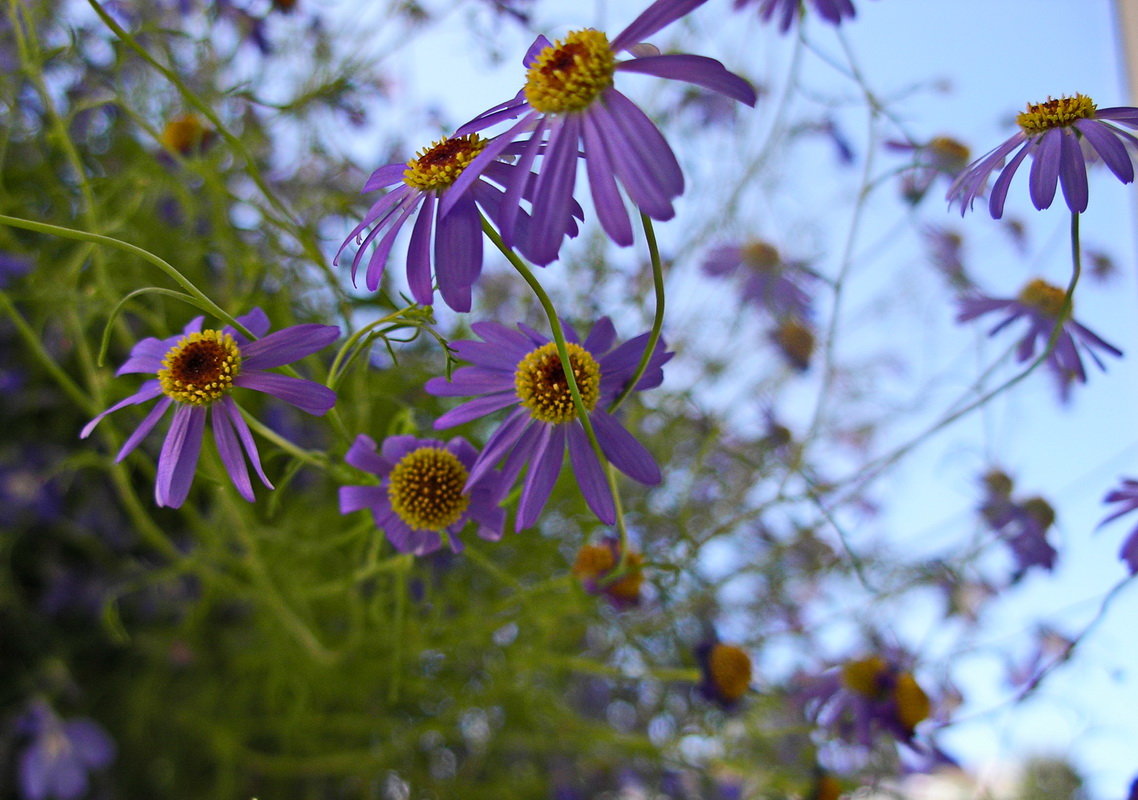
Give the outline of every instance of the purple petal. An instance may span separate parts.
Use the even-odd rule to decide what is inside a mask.
[[[1122,141],[1116,136],[1112,127],[1092,120],[1080,120],[1075,123],[1075,127],[1085,136],[1108,167],[1123,183],[1131,183],[1134,178],[1134,170],[1131,157]]]
[[[530,125],[535,114],[531,113],[526,115],[504,133],[490,140],[483,149],[462,172],[441,198],[439,214],[445,217],[453,206],[478,179],[487,165],[496,160],[507,147],[512,144],[516,135]],[[482,127],[475,127],[465,130],[474,123],[468,123],[455,134],[460,135],[482,129]],[[527,180],[526,176],[520,173],[518,180]],[[528,103],[523,106],[528,109]]]
[[[649,451],[640,443],[614,418],[598,408],[593,411],[590,415],[601,449],[612,464],[627,475],[640,483],[648,485],[658,485],[662,479],[660,471]]]
[[[249,461],[253,466],[255,472],[264,485],[269,489],[275,488],[265,474],[259,457],[259,452],[249,427],[235,401],[230,397],[224,397],[219,403],[224,408],[230,419]]]
[[[206,414],[206,408],[179,404],[159,456],[155,493],[156,502],[160,506],[179,508],[185,500],[192,482],[201,446]]]
[[[507,349],[495,344],[479,342],[471,340],[461,340],[450,344],[457,358],[479,366],[506,371],[513,373],[518,363],[535,346],[531,345],[524,350]]]
[[[603,96],[603,102],[594,105],[590,112],[595,114],[608,146],[610,156],[621,180],[634,203],[652,218],[663,221],[671,218],[674,214],[670,200],[682,194],[684,183],[682,172],[670,147],[652,121],[634,104],[615,89],[608,89]]]
[[[697,55],[678,54],[641,57],[622,62],[616,67],[619,71],[647,74],[668,79],[680,80],[710,89],[753,107],[757,100],[755,91],[749,82],[726,69],[722,63],[714,59]]]
[[[1060,175],[1064,197],[1070,210],[1075,213],[1085,212],[1089,200],[1086,167],[1079,141],[1075,134],[1065,131],[1061,137],[1060,166]]]
[[[466,485],[466,489],[472,489],[493,467],[507,451],[511,450],[525,431],[531,420],[529,413],[525,408],[519,408],[507,416],[487,441],[475,463],[471,466]]]
[[[595,356],[608,352],[612,347],[615,337],[615,328],[610,317],[604,316],[595,323],[588,336],[582,344],[583,348]]]
[[[371,437],[364,434],[359,434],[354,441],[345,455],[345,462],[354,467],[377,475],[382,477],[390,468],[390,464],[381,459],[377,452],[377,444]]]
[[[467,396],[494,393],[514,389],[514,373],[500,370],[490,370],[477,366],[466,366],[453,371],[450,382],[442,377],[433,378],[427,382],[425,388],[428,393],[435,396]]]
[[[366,193],[395,184],[402,180],[407,168],[406,162],[399,162],[390,164],[380,167],[373,172],[365,183],[361,193]]]
[[[109,765],[114,758],[117,749],[113,741],[100,725],[91,720],[81,718],[69,721],[64,724],[64,731],[67,738],[73,745],[75,754],[81,762],[91,769],[99,769]]]
[[[436,275],[441,295],[449,307],[458,312],[468,312],[471,307],[471,288],[481,272],[482,264],[482,235],[480,218],[472,197],[467,196],[457,201],[448,215],[438,219],[435,246]]]
[[[377,290],[389,255],[399,231],[410,215],[419,207],[424,194],[420,193],[409,197],[411,198],[379,243],[369,260],[365,277],[365,285],[371,291]],[[353,271],[356,265],[353,261]]]
[[[1003,169],[994,184],[989,201],[989,210],[993,219],[1000,219],[1002,215],[1007,192],[1012,178],[1024,159],[1035,147],[1035,143],[1030,143],[1021,149]]]
[[[500,204],[500,217],[499,230],[504,242],[511,247],[515,241],[515,227],[520,207],[520,203],[526,188],[530,181],[531,167],[542,143],[546,130],[551,123],[550,118],[542,118],[525,145],[515,166],[517,173],[509,180],[502,183],[506,190]]]
[[[218,403],[211,408],[212,427],[217,448],[224,468],[241,496],[250,502],[254,502],[255,498],[244,458],[239,444],[233,431],[227,410]]]
[[[255,337],[262,337],[270,330],[270,322],[265,312],[260,307],[256,307],[246,314],[236,317],[236,321],[251,332]],[[243,344],[246,340],[244,336],[228,326],[224,329],[233,335]]]
[[[1060,163],[1062,152],[1062,141],[1065,137],[1060,129],[1053,129],[1045,132],[1034,150],[1029,179],[1030,196],[1035,207],[1040,210],[1048,208],[1053,201],[1060,169]]]
[[[282,329],[251,343],[241,347],[242,361],[242,368],[246,370],[261,370],[295,362],[333,343],[340,336],[340,329],[336,326],[317,324],[303,324]]]
[[[162,417],[173,402],[172,398],[164,397],[154,407],[126,440],[116,457],[116,461],[120,461],[136,448]]]
[[[524,483],[518,507],[515,531],[530,527],[536,522],[549,498],[561,470],[566,442],[564,426],[558,425],[542,425],[540,433],[529,462],[529,470]]]
[[[375,485],[365,486],[356,486],[352,485],[339,487],[339,509],[341,514],[346,514],[365,509],[372,509],[383,501],[387,497],[387,492],[383,487]]]
[[[474,420],[498,410],[518,402],[517,394],[512,390],[477,398],[456,407],[445,413],[434,422],[434,429],[440,430]]]
[[[90,421],[80,432],[80,438],[87,438],[99,422],[106,416],[129,405],[141,404],[162,394],[159,382],[156,378],[143,383],[138,392],[125,398],[102,412]]]
[[[568,446],[571,463],[582,493],[589,507],[603,523],[611,525],[615,523],[615,504],[603,469],[583,429],[577,424],[571,424],[568,433]]]
[[[141,340],[131,350],[129,358],[119,368],[116,372],[116,376],[133,373],[155,373],[162,368],[162,362],[166,354],[177,342],[182,337],[178,336],[163,341],[152,337]]]
[[[582,130],[585,150],[587,154],[585,161],[592,195],[598,218],[603,228],[613,242],[621,246],[630,246],[633,241],[631,224],[622,198],[617,187],[614,166],[610,158],[604,137],[593,115],[585,114]]]
[[[644,41],[655,33],[703,4],[707,0],[657,0],[612,40],[611,47],[614,52],[619,52]]]
[[[567,228],[567,221],[571,214],[572,198],[577,168],[577,146],[581,131],[580,115],[568,115],[560,119],[560,124],[551,127],[549,142],[535,189],[528,246],[530,259],[539,265],[545,265],[556,259]]]
[[[434,293],[431,271],[432,240],[431,236],[437,200],[433,194],[429,193],[425,196],[423,205],[414,225],[408,250],[406,274],[412,296],[416,303],[423,305],[433,305]]]
[[[291,404],[310,414],[318,416],[325,414],[335,404],[336,395],[333,390],[312,381],[274,373],[253,371],[239,375],[234,381],[234,385],[266,393]]]

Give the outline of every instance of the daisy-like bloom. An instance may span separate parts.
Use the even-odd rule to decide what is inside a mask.
[[[459,536],[469,520],[477,522],[477,534],[485,540],[496,541],[501,538],[505,513],[497,507],[503,496],[503,487],[496,472],[489,471],[470,482],[470,472],[478,456],[477,450],[460,436],[447,442],[404,435],[388,437],[379,450],[373,438],[360,434],[344,457],[348,464],[378,476],[380,485],[340,487],[340,513],[349,513],[363,509],[370,510],[378,528],[384,531],[392,545],[400,552],[424,555],[440,549],[445,541],[456,554],[464,548]]]
[[[1106,369],[1097,351],[1120,357],[1123,353],[1069,316],[1062,318],[1061,313],[1067,297],[1066,291],[1039,279],[1032,279],[1020,292],[1016,298],[993,298],[977,294],[961,298],[957,322],[966,322],[992,312],[1004,312],[1008,315],[990,330],[989,336],[996,334],[1020,318],[1027,319],[1028,327],[1018,345],[1016,356],[1019,363],[1031,360],[1040,345],[1046,347],[1054,334],[1057,325],[1061,326],[1045,362],[1059,380],[1061,398],[1066,399],[1072,382],[1086,383],[1087,377],[1080,353],[1087,353],[1101,370]]]
[[[742,297],[780,319],[788,316],[808,319],[812,314],[812,299],[805,288],[814,278],[802,262],[785,259],[775,246],[764,240],[756,239],[741,244],[723,245],[711,250],[702,265],[703,273],[712,276],[726,276],[736,274],[742,269],[743,277]]]
[[[427,382],[426,391],[437,396],[483,395],[446,412],[435,423],[436,430],[463,424],[509,406],[514,408],[487,441],[467,483],[472,484],[503,458],[503,484],[511,487],[525,465],[529,464],[517,511],[516,530],[533,525],[547,501],[560,473],[566,448],[584,498],[599,519],[609,525],[615,522],[615,504],[603,470],[577,414],[554,341],[521,323],[513,330],[494,322],[478,322],[470,327],[483,341],[468,340],[451,343],[458,357],[471,363],[454,371],[450,381],[436,377]],[[573,375],[604,456],[618,469],[641,484],[656,485],[662,476],[651,454],[605,409],[625,388],[637,368],[650,336],[646,333],[615,347],[615,330],[610,318],[602,317],[583,341],[570,326],[564,325]],[[672,357],[660,340],[635,390],[657,387],[663,380],[662,365]]]
[[[87,795],[90,772],[106,768],[115,757],[116,747],[113,740],[99,724],[87,718],[61,719],[43,700],[34,702],[17,723],[17,730],[30,738],[19,759],[19,784],[22,797],[26,800],[77,800]]]
[[[640,593],[644,578],[642,567],[643,559],[642,554],[629,550],[624,569],[620,576],[615,575],[621,557],[619,539],[613,536],[606,536],[599,544],[585,545],[578,551],[572,571],[588,593],[595,595],[605,595],[616,608],[626,608],[638,605],[640,601]]]
[[[365,283],[369,290],[376,291],[398,232],[415,215],[407,256],[407,279],[414,301],[422,305],[433,304],[432,266],[443,300],[455,311],[465,312],[471,309],[471,287],[480,275],[483,259],[480,207],[500,230],[507,223],[503,213],[503,191],[492,183],[517,187],[521,198],[530,199],[534,175],[525,169],[496,160],[484,165],[472,181],[458,188],[455,184],[476,158],[492,144],[475,133],[445,138],[424,149],[406,163],[392,163],[375,170],[366,183],[363,192],[399,185],[376,201],[340,247],[335,260],[351,241],[360,245],[352,261],[352,282],[368,245],[380,239],[367,264]],[[575,219],[584,216],[570,196],[563,213],[557,220],[559,235],[576,236],[577,230]],[[519,235],[514,243],[523,254],[530,258],[526,232],[528,217],[523,211],[519,219],[510,215],[509,222],[517,225]],[[498,155],[504,149],[495,145]]]
[[[193,318],[180,335],[164,339],[148,338],[138,342],[116,374],[153,373],[156,377],[146,381],[138,391],[99,414],[81,430],[81,438],[87,438],[104,416],[122,408],[160,398],[158,403],[128,438],[115,458],[118,462],[135,449],[171,407],[175,407],[173,419],[159,456],[155,495],[157,505],[178,508],[187,497],[199,457],[204,430],[208,417],[222,463],[240,494],[252,503],[254,496],[245,456],[266,488],[274,488],[263,471],[251,431],[230,394],[235,386],[266,393],[313,415],[323,415],[335,404],[335,392],[315,382],[266,371],[297,361],[333,343],[339,336],[339,327],[316,324],[295,325],[268,335],[270,321],[259,307],[237,320],[259,339],[251,341],[227,325],[223,330],[201,329],[203,317]]]
[[[1127,478],[1122,480],[1121,486],[1110,491],[1103,500],[1107,503],[1118,503],[1118,508],[1100,522],[1101,526],[1138,509],[1138,480]],[[1138,525],[1130,531],[1120,550],[1119,556],[1126,564],[1132,574],[1138,574]]]
[[[488,110],[458,130],[463,134],[479,131],[509,119],[521,118],[476,157],[467,172],[454,183],[459,195],[517,136],[530,131],[504,202],[501,231],[504,241],[512,244],[518,207],[529,169],[543,146],[542,161],[534,190],[528,258],[541,265],[554,261],[566,232],[563,221],[569,212],[579,156],[583,157],[595,207],[603,229],[620,246],[632,244],[632,228],[618,188],[618,180],[634,203],[648,217],[666,221],[674,215],[672,200],[684,191],[683,175],[673,152],[653,122],[613,85],[616,72],[633,72],[689,82],[713,90],[753,106],[757,97],[752,87],[712,58],[683,54],[663,55],[642,41],[699,6],[707,0],[657,0],[610,42],[605,33],[592,29],[576,30],[554,43],[539,35],[522,61],[528,70],[524,88],[512,99]],[[444,215],[456,201],[447,197],[441,205]],[[617,60],[621,52],[631,53],[632,59]]]
[[[864,658],[850,661],[808,683],[801,695],[807,715],[818,725],[830,729],[842,739],[870,748],[877,733],[884,733],[903,743],[911,744],[918,724],[931,716],[932,705],[928,696],[899,658],[875,654]]]
[[[743,697],[750,689],[753,671],[751,658],[742,648],[710,638],[696,646],[696,656],[701,670],[701,680],[697,688],[704,698],[726,710],[732,710],[738,706]]]
[[[999,171],[989,198],[989,211],[994,219],[1001,218],[1010,183],[1017,169],[1030,153],[1032,160],[1029,181],[1029,192],[1033,205],[1040,210],[1051,207],[1059,182],[1067,205],[1073,213],[1083,213],[1089,201],[1084,147],[1094,152],[1124,184],[1134,180],[1134,168],[1127,145],[1138,144],[1134,135],[1116,126],[1138,129],[1138,108],[1127,107],[1097,108],[1091,98],[1078,93],[1071,97],[1062,97],[1031,104],[1016,117],[1020,131],[971,165],[957,177],[947,193],[949,203],[959,202],[962,216],[985,190],[991,173]],[[1005,160],[1014,150],[1016,154],[1005,164]]]
[[[902,193],[906,200],[914,205],[920,202],[938,176],[943,175],[952,180],[967,167],[971,154],[970,148],[955,138],[943,135],[934,137],[925,143],[917,143],[890,141],[885,143],[886,148],[894,151],[911,153],[914,160],[913,168],[906,172],[902,181]]]
[[[786,33],[800,16],[803,0],[735,0],[734,7],[738,9],[750,5],[757,5],[760,17],[766,22],[777,16],[780,33]],[[844,20],[854,18],[857,12],[851,0],[810,0],[809,4],[815,13],[828,23],[834,25],[840,25]]]
[[[201,117],[195,114],[186,114],[172,119],[166,124],[159,138],[162,145],[184,157],[201,153],[211,144],[217,134],[205,124]]]
[[[992,469],[981,478],[985,489],[984,497],[979,508],[980,513],[989,526],[1009,547],[1016,562],[1016,569],[1012,577],[1013,583],[1021,579],[1028,569],[1037,566],[1049,571],[1053,569],[1058,553],[1046,537],[1055,520],[1055,510],[1043,497],[1035,496],[1023,501],[1017,501],[1012,498],[1013,481],[1007,474],[997,469]]]

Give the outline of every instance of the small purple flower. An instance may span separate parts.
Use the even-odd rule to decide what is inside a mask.
[[[1119,503],[1119,507],[1099,523],[1100,527],[1120,517],[1130,513],[1138,509],[1138,480],[1126,478],[1119,487],[1111,490],[1103,500],[1107,503]],[[1119,557],[1126,563],[1131,574],[1138,574],[1138,525],[1131,531],[1121,547]]]
[[[116,748],[112,739],[98,723],[86,718],[63,720],[43,701],[35,701],[17,724],[18,730],[29,737],[29,742],[19,758],[19,787],[24,800],[46,800],[51,797],[60,800],[77,800],[88,793],[88,772],[105,768],[115,758]]]
[[[910,153],[914,161],[912,168],[906,171],[902,180],[902,193],[906,200],[915,206],[921,201],[937,177],[942,175],[952,180],[967,167],[971,154],[970,148],[953,137],[940,135],[935,137],[924,143],[889,141],[885,143],[886,148],[893,151]]]
[[[643,566],[643,557],[640,553],[630,549],[620,574],[615,573],[621,565],[621,555],[620,538],[606,535],[599,544],[584,545],[578,552],[571,572],[581,581],[583,587],[589,594],[606,596],[616,609],[632,608],[641,602],[641,588],[644,581]]]
[[[584,158],[596,212],[603,228],[613,241],[625,247],[632,243],[632,228],[617,185],[619,181],[634,203],[648,217],[666,221],[674,215],[672,200],[684,191],[683,175],[673,152],[653,122],[614,85],[615,72],[631,72],[684,81],[714,90],[753,107],[756,97],[753,87],[712,58],[682,54],[661,55],[654,47],[638,43],[698,7],[707,0],[657,0],[610,42],[605,33],[592,29],[576,30],[554,43],[539,35],[522,61],[528,70],[525,87],[512,99],[489,109],[459,129],[460,135],[480,131],[505,120],[521,118],[472,161],[470,167],[454,184],[459,197],[519,134],[530,132],[503,202],[502,238],[508,243],[515,241],[514,225],[528,172],[539,152],[543,158],[534,189],[528,258],[541,265],[555,260],[566,232],[563,223],[571,205],[579,155]],[[457,200],[448,198],[441,203],[444,215]],[[618,62],[617,55],[627,50],[634,57]]]
[[[777,14],[779,18],[779,29],[781,33],[786,33],[800,16],[802,0],[735,0],[734,5],[736,9],[751,5],[757,5],[760,16],[767,23]],[[851,0],[809,0],[814,12],[829,24],[840,25],[844,20],[854,18],[857,12]]]
[[[698,645],[695,650],[700,669],[701,677],[698,689],[702,697],[726,710],[735,710],[750,689],[753,673],[752,660],[745,650],[735,645],[724,643],[714,636],[710,636]]]
[[[704,273],[711,276],[727,276],[737,273],[742,266],[744,274],[741,294],[744,299],[767,311],[777,319],[788,317],[808,319],[812,316],[812,299],[804,287],[814,280],[814,275],[807,270],[804,263],[785,259],[774,246],[764,240],[753,240],[745,243],[719,246],[710,251],[702,266]]]
[[[324,415],[336,400],[334,391],[314,382],[266,371],[304,358],[338,339],[339,327],[308,323],[290,327],[265,336],[271,323],[260,307],[237,319],[254,335],[264,337],[252,342],[228,326],[220,330],[201,330],[203,317],[196,317],[184,329],[182,335],[164,339],[148,338],[138,342],[116,374],[153,373],[157,376],[145,382],[139,391],[102,412],[84,427],[79,437],[86,438],[104,416],[125,407],[162,397],[117,453],[116,462],[132,452],[172,405],[176,409],[159,457],[155,495],[157,505],[178,508],[187,497],[199,456],[205,424],[209,417],[220,458],[240,494],[252,503],[254,495],[245,459],[246,455],[264,486],[274,488],[262,470],[256,444],[236,402],[228,395],[235,386],[266,393],[314,415]]]
[[[6,288],[13,279],[19,278],[31,271],[33,264],[29,258],[8,253],[0,252],[0,289]]]
[[[578,418],[555,343],[522,323],[516,331],[494,322],[478,322],[470,327],[483,341],[468,340],[451,343],[458,356],[472,364],[455,370],[450,381],[436,377],[427,382],[426,391],[437,396],[482,395],[445,413],[434,424],[440,430],[477,419],[502,408],[515,407],[490,437],[472,470],[468,486],[478,481],[485,472],[503,459],[503,485],[511,486],[527,462],[529,466],[518,507],[516,530],[533,526],[551,493],[561,469],[565,447],[589,508],[607,525],[615,522],[614,502],[603,469]],[[649,339],[647,332],[614,348],[615,332],[611,319],[602,317],[583,342],[570,326],[565,326],[572,372],[604,456],[618,469],[643,484],[654,485],[661,481],[661,473],[650,453],[604,408],[622,392],[635,372]],[[657,387],[663,380],[662,367],[671,357],[660,340],[635,390]]]
[[[398,231],[415,215],[407,259],[407,279],[414,301],[424,306],[433,304],[432,266],[443,299],[453,310],[465,312],[471,309],[471,287],[480,275],[483,259],[480,207],[500,230],[507,224],[504,209],[508,203],[532,199],[533,173],[497,159],[484,165],[475,179],[457,188],[456,183],[480,153],[494,146],[498,154],[511,152],[472,133],[443,139],[422,150],[409,162],[388,164],[376,170],[364,185],[364,192],[401,184],[375,202],[361,223],[355,227],[342,244],[336,258],[353,239],[360,245],[352,261],[352,283],[367,246],[378,238],[379,243],[368,262],[365,279],[368,290],[376,291]],[[558,221],[560,235],[576,236],[576,219],[584,218],[579,206],[571,200]],[[523,211],[518,219],[510,215],[510,223],[519,226],[515,243],[524,256],[530,257],[527,233],[530,219]],[[510,200],[496,185],[518,188],[520,195]],[[361,238],[368,226],[372,229]]]
[[[1007,316],[990,330],[989,335],[994,335],[1020,318],[1025,318],[1030,325],[1017,346],[1017,361],[1022,362],[1031,360],[1039,346],[1047,346],[1055,332],[1056,326],[1060,328],[1046,363],[1058,379],[1061,397],[1066,400],[1072,382],[1086,383],[1087,377],[1080,352],[1088,353],[1100,369],[1106,369],[1096,350],[1121,358],[1122,351],[1105,341],[1062,311],[1068,297],[1066,291],[1039,279],[1034,279],[1025,286],[1016,298],[993,298],[977,294],[961,298],[957,322],[969,321],[991,312],[1006,312]]]
[[[446,542],[456,554],[464,548],[459,536],[469,519],[477,523],[479,537],[495,542],[501,538],[505,513],[497,506],[504,494],[498,473],[489,470],[473,480],[468,480],[478,455],[476,449],[460,436],[447,442],[404,435],[387,437],[379,451],[374,440],[361,433],[344,457],[348,464],[378,476],[380,485],[340,487],[341,514],[369,508],[376,523],[398,551],[422,556],[437,550]]]
[[[1138,129],[1138,108],[1118,107],[1099,109],[1089,97],[1078,93],[1073,97],[1063,97],[1029,105],[1016,119],[1021,130],[970,166],[958,176],[948,191],[947,198],[950,204],[959,201],[962,216],[985,190],[989,176],[999,170],[989,200],[989,209],[993,218],[999,219],[1002,215],[1008,188],[1015,173],[1027,155],[1033,156],[1028,189],[1033,205],[1041,210],[1051,206],[1059,182],[1069,209],[1076,214],[1086,210],[1089,198],[1084,150],[1095,153],[1124,184],[1134,180],[1134,166],[1126,145],[1138,145],[1138,138],[1115,125]],[[1005,160],[1014,150],[1015,154],[1005,166]]]
[[[1030,568],[1038,566],[1048,571],[1052,570],[1058,553],[1047,539],[1047,534],[1056,519],[1053,507],[1043,497],[1035,496],[1019,502],[1012,498],[1013,481],[1007,474],[997,469],[992,469],[981,478],[986,490],[979,509],[980,513],[989,526],[1009,547],[1016,562],[1016,569],[1012,577],[1012,583],[1019,581]]]

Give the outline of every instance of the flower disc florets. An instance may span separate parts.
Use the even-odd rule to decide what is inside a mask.
[[[450,187],[465,169],[484,148],[487,142],[477,134],[471,134],[443,139],[420,151],[415,158],[408,161],[403,176],[404,183],[411,187],[425,191],[441,191]]]
[[[590,106],[603,91],[612,85],[616,60],[605,33],[592,29],[569,32],[567,37],[541,51],[528,71],[524,90],[527,102],[539,112],[548,114],[578,112]]]
[[[462,492],[468,476],[468,471],[454,454],[447,450],[435,447],[421,447],[407,454],[395,465],[390,474],[387,490],[392,509],[411,529],[440,531],[456,523],[469,506],[469,497]]]
[[[707,662],[709,678],[720,696],[728,702],[735,702],[745,694],[749,688],[752,676],[752,662],[747,653],[738,647],[717,642],[709,652]]]
[[[1034,279],[1023,288],[1019,295],[1019,300],[1025,305],[1038,310],[1044,315],[1050,317],[1058,317],[1068,296],[1065,291],[1040,279]]]
[[[868,698],[876,698],[881,694],[883,687],[882,679],[889,668],[882,656],[875,655],[864,659],[846,662],[841,669],[841,679],[843,686]]]
[[[761,240],[754,240],[742,246],[741,251],[743,262],[752,268],[763,271],[772,269],[780,264],[781,258],[777,249],[768,242]]]
[[[188,334],[168,351],[162,361],[162,369],[158,370],[157,375],[163,393],[178,402],[193,405],[209,405],[230,392],[234,380],[240,373],[242,356],[236,342],[230,334],[212,330]]]
[[[1094,118],[1097,106],[1088,96],[1076,92],[1074,97],[1061,97],[1057,99],[1050,98],[1042,103],[1029,103],[1025,111],[1017,115],[1016,122],[1026,135],[1031,136],[1040,135],[1051,129],[1072,126],[1077,120]]]
[[[559,424],[568,422],[576,418],[577,414],[555,342],[550,342],[530,352],[518,363],[515,373],[515,390],[522,406],[528,409],[533,418],[546,423]],[[566,345],[574,377],[585,409],[591,412],[598,402],[600,386],[600,368],[595,358],[580,345],[570,342]]]

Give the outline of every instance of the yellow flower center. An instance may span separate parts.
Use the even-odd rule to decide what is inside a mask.
[[[897,677],[893,692],[893,696],[897,710],[897,718],[907,730],[913,730],[917,724],[928,717],[931,712],[931,704],[927,695],[910,672],[903,672]]]
[[[774,246],[763,240],[757,240],[747,243],[742,249],[742,259],[745,264],[757,270],[764,271],[769,270],[777,266],[780,262],[779,252]]]
[[[435,447],[420,447],[404,456],[391,471],[387,489],[392,509],[411,529],[440,531],[456,523],[469,506],[469,497],[462,492],[468,476],[468,471],[454,454],[447,450]]]
[[[617,564],[612,548],[604,545],[586,545],[579,550],[571,572],[581,580],[601,580],[603,592],[616,599],[631,602],[638,601],[644,579],[642,567],[643,559],[641,553],[631,552],[627,556],[624,575],[614,581],[606,583],[603,580],[606,575],[614,570]]]
[[[577,414],[555,343],[551,342],[530,352],[518,363],[515,373],[515,389],[522,406],[529,410],[534,419],[553,424],[566,423],[576,418]],[[592,411],[598,402],[600,383],[600,368],[593,356],[577,343],[566,343],[573,375],[586,411]]]
[[[1055,128],[1070,126],[1080,119],[1093,118],[1097,107],[1090,98],[1077,92],[1074,97],[1049,98],[1045,102],[1028,104],[1026,110],[1017,115],[1016,122],[1026,135],[1035,136]]]
[[[403,176],[404,182],[408,185],[424,191],[442,191],[452,185],[465,169],[484,148],[487,142],[475,133],[464,136],[443,139],[418,152],[416,157],[408,161]]]
[[[1054,508],[1046,500],[1041,497],[1036,496],[1028,499],[1023,504],[1024,511],[1036,521],[1042,528],[1047,529],[1055,522],[1056,514]]]
[[[866,697],[875,698],[880,695],[882,690],[881,679],[889,667],[881,656],[875,655],[867,658],[848,662],[842,666],[841,679],[843,686]]]
[[[584,110],[606,89],[612,85],[616,59],[605,34],[593,29],[571,31],[564,40],[560,40],[542,50],[528,71],[525,89],[527,103],[538,111],[547,114],[578,112]]]
[[[800,370],[804,370],[808,368],[815,344],[815,337],[811,330],[801,323],[793,319],[788,319],[781,323],[774,333],[774,340],[794,367]]]
[[[211,329],[186,335],[167,352],[162,361],[162,368],[157,373],[162,392],[178,402],[194,405],[207,405],[216,401],[229,392],[236,377],[240,374],[241,354],[236,342],[230,334]]]
[[[937,136],[930,140],[927,147],[933,158],[934,165],[942,169],[953,171],[963,168],[970,160],[971,152],[968,146],[951,137],[945,136]]]
[[[579,550],[572,570],[573,574],[581,578],[596,578],[612,570],[615,565],[615,557],[610,547],[603,545],[586,545]]]
[[[198,116],[193,114],[188,114],[173,119],[166,124],[160,136],[161,143],[168,148],[184,156],[196,151],[204,145],[212,133]]]
[[[1067,296],[1065,290],[1050,284],[1040,279],[1033,279],[1021,291],[1018,299],[1025,305],[1036,309],[1046,316],[1057,318],[1061,311]]]
[[[744,695],[749,688],[752,676],[752,662],[747,653],[738,647],[717,642],[712,648],[708,656],[708,668],[710,680],[721,697],[730,702],[734,702]]]

